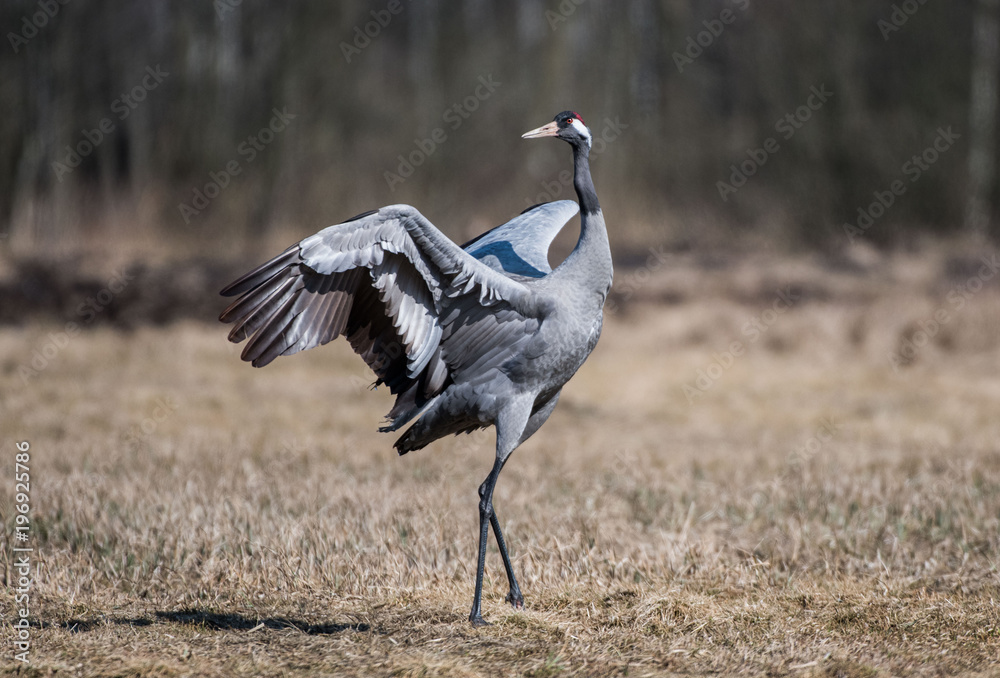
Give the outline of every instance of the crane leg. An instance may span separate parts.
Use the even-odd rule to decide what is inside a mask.
[[[492,498],[497,479],[507,459],[520,442],[529,420],[534,400],[534,396],[526,395],[509,402],[496,421],[497,439],[497,455],[491,471],[479,489],[480,500],[479,505],[480,528],[476,583],[474,599],[469,619],[474,626],[488,625],[481,614],[482,590],[486,551],[491,523],[503,558],[511,589],[507,599],[516,608],[523,606],[523,598],[517,585],[499,524],[493,509]]]
[[[510,589],[506,601],[516,609],[522,609],[524,605],[524,599],[516,580],[508,552],[495,511],[491,513],[490,520],[504,564]],[[556,392],[554,396],[532,413],[519,440],[519,445],[533,435],[550,416],[559,400],[560,392]]]
[[[505,460],[498,457],[489,475],[479,489],[480,501],[479,505],[480,521],[480,536],[474,601],[470,615],[469,620],[474,626],[483,626],[489,624],[482,618],[481,609],[482,588],[485,566],[486,547],[488,540],[490,525],[495,518],[492,503],[492,495],[496,482]],[[505,554],[505,563],[507,562]]]
[[[499,521],[494,510],[490,517],[490,520],[503,561],[510,589],[506,600],[515,609],[522,609],[524,606],[524,600],[515,577],[510,559],[505,542],[500,528]]]

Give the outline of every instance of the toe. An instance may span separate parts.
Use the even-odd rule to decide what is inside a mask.
[[[518,593],[510,592],[506,599],[509,604],[515,609],[518,610],[523,609],[524,605],[524,601],[522,595]]]

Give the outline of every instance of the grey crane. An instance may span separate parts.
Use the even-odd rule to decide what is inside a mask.
[[[489,528],[493,529],[509,582],[507,601],[517,610],[524,605],[491,497],[499,474],[513,451],[538,430],[554,410],[562,388],[594,349],[602,328],[603,306],[614,275],[606,228],[588,165],[592,135],[577,113],[566,110],[548,124],[523,134],[523,138],[557,137],[573,147],[575,188],[581,211],[581,232],[575,249],[555,270],[550,269],[546,253],[553,238],[578,208],[570,200],[539,205],[460,248],[409,205],[392,205],[366,213],[306,238],[223,289],[222,295],[240,297],[221,314],[220,321],[236,323],[228,337],[235,344],[249,338],[241,357],[260,368],[278,357],[321,345],[343,335],[396,399],[381,431],[394,431],[416,419],[393,445],[401,456],[445,436],[495,426],[496,455],[492,470],[479,488],[480,535],[474,600],[469,619],[474,626],[486,624],[481,612],[482,585]]]

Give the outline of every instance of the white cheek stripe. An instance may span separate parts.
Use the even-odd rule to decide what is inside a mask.
[[[582,135],[587,139],[588,143],[590,143],[592,139],[592,136],[589,130],[578,118],[573,118],[570,124]]]

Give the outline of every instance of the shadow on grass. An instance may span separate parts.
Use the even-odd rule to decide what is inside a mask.
[[[212,630],[249,631],[262,627],[274,630],[285,630],[294,629],[309,635],[333,635],[346,631],[367,632],[371,630],[369,625],[364,623],[346,624],[331,623],[321,624],[312,624],[304,621],[282,617],[250,617],[238,614],[222,614],[193,609],[174,612],[156,612],[155,616],[162,622],[170,622],[204,627]],[[146,618],[117,618],[109,617],[102,619],[72,619],[60,622],[32,622],[31,626],[38,628],[62,628],[74,633],[88,632],[106,624],[139,627],[149,626],[157,622]]]
[[[262,626],[274,630],[296,629],[309,635],[329,635],[349,631],[367,632],[371,630],[369,625],[364,623],[348,624],[329,623],[325,624],[311,624],[303,621],[281,617],[268,617],[264,618],[250,617],[237,614],[223,614],[194,610],[184,610],[177,612],[155,612],[156,616],[162,620],[178,623],[202,626],[215,630],[251,630]]]

